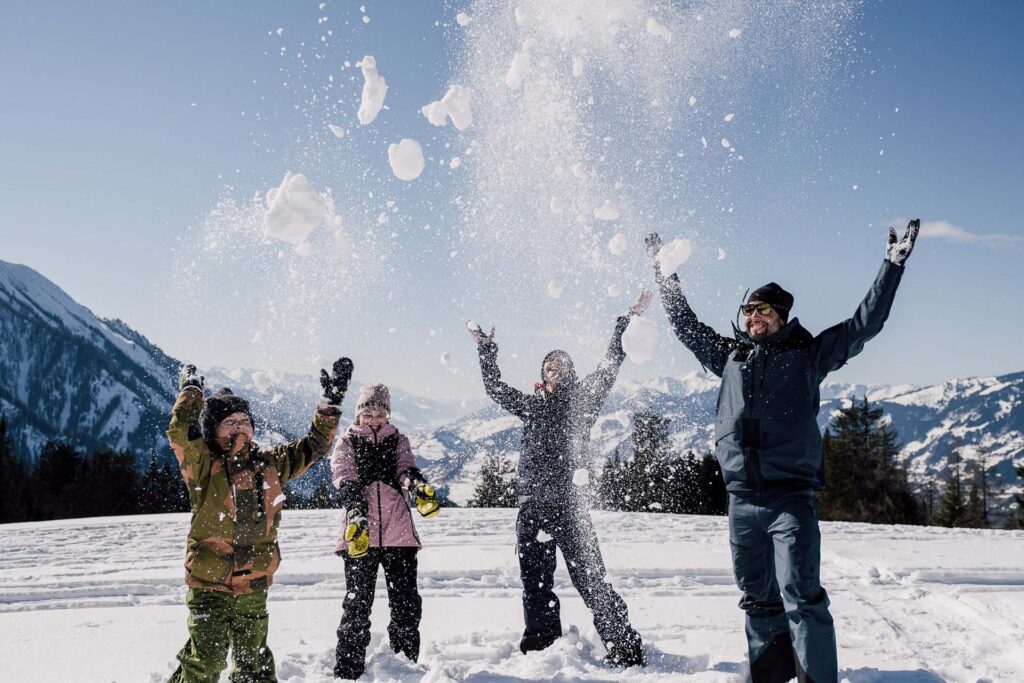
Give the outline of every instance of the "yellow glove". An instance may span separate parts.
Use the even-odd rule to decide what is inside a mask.
[[[416,508],[423,517],[430,517],[434,515],[438,512],[440,507],[436,500],[434,487],[421,480],[414,482],[414,490],[416,498]]]
[[[348,510],[344,535],[344,539],[347,543],[347,552],[349,557],[354,559],[361,557],[367,553],[369,548],[368,522],[364,515],[362,510],[358,508]]]

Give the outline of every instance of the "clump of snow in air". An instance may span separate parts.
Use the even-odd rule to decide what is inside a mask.
[[[721,138],[721,143],[722,147],[727,149],[732,146],[731,145],[730,141],[725,138]]]
[[[657,259],[663,274],[667,276],[673,273],[684,263],[689,259],[692,254],[693,248],[692,243],[689,239],[677,238],[662,247],[657,256]]]
[[[728,34],[730,38],[734,39],[738,38],[741,34],[742,32],[740,29],[734,28],[730,30]]]
[[[554,539],[547,531],[541,530],[537,534],[536,539],[538,542],[545,543]]]
[[[337,137],[343,137],[345,132],[344,128],[333,124],[328,124],[329,130]]]
[[[311,256],[315,250],[312,244],[308,242],[303,242],[295,247],[295,252],[299,255],[305,257]]]
[[[523,79],[530,69],[531,61],[529,50],[529,45],[524,44],[522,49],[515,54],[510,65],[505,78],[506,85],[513,90],[517,90],[521,87]]]
[[[251,378],[255,388],[260,393],[265,393],[272,387],[272,381],[270,376],[267,372],[261,371],[256,371],[252,373]]]
[[[718,255],[717,260],[721,261],[725,259],[726,257],[726,253],[722,248],[718,248]]]
[[[646,24],[646,32],[651,35],[663,38],[666,42],[670,42],[672,38],[672,34],[670,30],[652,17],[648,17]]]
[[[459,168],[461,164],[461,157],[453,157],[449,163],[449,168],[454,169]]]
[[[590,482],[590,472],[585,468],[579,468],[574,471],[572,481],[574,486],[581,488],[588,486]]]
[[[623,334],[622,340],[623,348],[629,358],[633,363],[640,364],[646,363],[653,359],[657,344],[658,337],[656,324],[648,318],[641,316],[632,316],[629,325]]]
[[[384,78],[378,74],[375,58],[371,56],[364,56],[359,64],[364,78],[364,83],[362,91],[361,102],[357,113],[357,117],[361,125],[368,125],[374,121],[383,106],[388,87]]]
[[[464,12],[461,12],[456,15],[456,21],[459,26],[465,27],[470,23],[472,19],[469,15]]]
[[[441,365],[447,366],[450,362],[450,353],[445,352],[440,355],[440,361]]]
[[[617,220],[620,216],[620,210],[617,204],[616,204],[610,200],[606,200],[599,208],[594,211],[595,218],[606,221],[612,221]]]
[[[695,96],[691,95],[688,99],[688,103],[690,107],[694,107],[695,106],[697,102],[697,98]]]
[[[559,278],[554,278],[548,283],[547,288],[548,295],[552,298],[557,298],[561,296],[565,287],[563,280]]]
[[[270,189],[266,195],[267,208],[263,218],[264,231],[267,236],[296,245],[302,244],[320,224],[328,213],[328,206],[303,174],[293,174],[288,171],[279,187]]]
[[[628,241],[624,233],[618,232],[608,241],[608,250],[614,255],[618,256],[625,253],[628,243]]]
[[[418,142],[412,139],[404,138],[399,143],[390,145],[388,149],[388,157],[390,165],[395,176],[402,180],[411,181],[419,177],[425,167],[425,163],[422,148]]]
[[[726,122],[731,122],[735,116],[735,114],[734,113],[730,113],[725,115],[723,120]]]
[[[443,126],[449,117],[457,129],[461,131],[469,127],[472,122],[472,114],[470,104],[470,91],[462,86],[457,84],[451,86],[441,100],[433,102],[423,107],[421,111],[431,124],[438,126]]]
[[[622,293],[622,288],[619,284],[614,284],[607,287],[607,293],[609,297],[619,297]]]

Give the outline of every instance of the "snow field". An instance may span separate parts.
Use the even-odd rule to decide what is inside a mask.
[[[726,518],[593,512],[610,580],[629,605],[631,619],[645,640],[650,664],[645,670],[612,671],[599,664],[605,653],[586,609],[571,586],[561,560],[554,587],[562,603],[563,638],[545,652],[522,656],[517,648],[522,622],[513,510],[456,509],[417,523],[425,546],[420,555],[420,588],[424,603],[422,659],[417,665],[392,654],[386,642],[387,602],[382,572],[378,580],[366,679],[384,681],[740,681],[744,670],[745,646],[738,593],[731,575]],[[842,678],[853,683],[896,681],[902,683],[1020,681],[1024,673],[1024,533],[824,523],[822,573],[836,620]],[[0,679],[16,681],[165,681],[187,636],[181,563],[188,514],[0,525],[4,553],[0,560]],[[341,560],[332,555],[340,515],[335,511],[286,511],[280,532],[284,562],[270,593],[270,639],[281,682],[329,681],[344,584]],[[60,657],[54,657],[54,634],[60,634]]]

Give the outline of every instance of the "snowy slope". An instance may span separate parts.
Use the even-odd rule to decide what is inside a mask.
[[[899,455],[915,479],[922,481],[928,477],[943,479],[950,454],[959,446],[965,461],[978,460],[986,450],[988,467],[994,468],[994,486],[1003,490],[996,498],[996,505],[1005,505],[1012,492],[1020,486],[1012,466],[1024,457],[1024,411],[1021,398],[1024,393],[1024,372],[997,377],[954,380],[930,387],[833,384],[823,385],[819,423],[823,429],[838,410],[865,395],[888,414],[903,446]],[[671,438],[679,451],[707,452],[713,450],[712,425],[718,390],[718,378],[698,371],[682,377],[620,382],[613,390],[591,434],[593,454],[610,458],[618,448],[624,458],[631,452],[632,414],[649,410],[670,419]],[[453,499],[462,502],[470,497],[479,464],[478,454],[501,450],[516,462],[521,429],[519,421],[492,406],[428,433],[418,435],[414,442],[423,467],[436,479],[450,483]]]
[[[742,615],[736,605],[739,595],[731,579],[726,519],[675,515],[593,513],[610,579],[628,603],[632,621],[645,639],[650,665],[645,671],[609,672],[598,663],[604,653],[586,611],[560,565],[556,578],[566,636],[546,652],[522,656],[516,647],[523,625],[514,541],[514,510],[445,510],[435,518],[417,522],[426,547],[420,555],[419,585],[424,599],[423,648],[419,665],[393,656],[386,645],[387,601],[382,575],[378,579],[367,680],[439,683],[446,681],[572,681],[731,682],[741,680],[745,657]],[[857,683],[1020,682],[1024,671],[1024,532],[984,531],[831,523],[823,525],[823,582],[829,592],[837,626],[842,679]],[[166,681],[187,632],[182,563],[187,514],[0,525],[0,627],[0,681]],[[271,591],[270,644],[276,656],[281,682],[329,682],[344,583],[341,560],[332,555],[338,519],[335,511],[285,511],[281,531],[284,562]]]

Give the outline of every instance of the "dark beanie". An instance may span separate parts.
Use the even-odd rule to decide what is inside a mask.
[[[792,308],[794,301],[793,295],[774,282],[771,282],[753,291],[748,298],[747,303],[758,301],[770,304],[778,311],[783,320],[788,320],[789,314]]]
[[[544,365],[550,360],[557,358],[563,362],[566,366],[567,376],[571,376],[574,375],[574,364],[568,353],[559,349],[548,352],[542,361],[541,372],[542,378]]]
[[[230,415],[239,412],[245,413],[254,424],[254,421],[248,401],[239,396],[234,395],[230,389],[225,387],[219,390],[206,401],[201,417],[203,438],[209,441],[214,440],[217,426]]]

